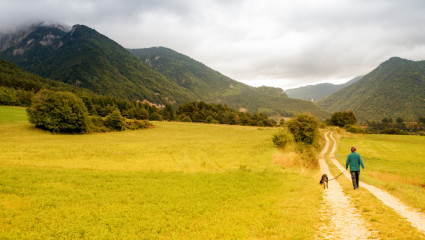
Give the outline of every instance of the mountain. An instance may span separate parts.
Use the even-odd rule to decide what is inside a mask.
[[[281,88],[263,87],[256,88],[236,81],[216,71],[193,59],[168,48],[162,47],[152,47],[154,48],[136,49],[128,49],[144,62],[167,77],[174,82],[194,93],[198,99],[208,102],[225,104],[235,109],[246,109],[252,112],[263,112],[271,115],[275,114],[288,115],[292,115],[303,112],[310,112],[322,119],[328,117],[328,113],[324,111],[316,105],[306,101],[289,98]]]
[[[188,57],[166,48],[156,48],[137,50],[132,50],[137,56],[107,37],[84,25],[76,25],[71,28],[57,25],[36,24],[14,33],[0,35],[0,59],[9,61],[28,71],[44,78],[48,78],[88,89],[99,94],[132,100],[145,100],[158,104],[180,104],[191,101],[203,100],[209,102],[226,104],[235,109],[264,113],[288,116],[303,112],[310,112],[323,120],[329,114],[317,105],[306,101],[291,99],[280,89],[264,87],[256,88],[240,83],[225,76]]]
[[[384,118],[401,118],[405,120],[416,120],[420,117],[425,117],[425,61],[412,61],[395,57],[381,64],[375,69],[357,82],[327,97],[319,102],[319,105],[332,112],[347,110],[353,110],[356,116],[362,121],[369,120],[380,120]]]
[[[65,28],[54,25],[49,25],[37,24],[24,31],[20,31],[15,38],[9,36],[12,35],[0,36],[0,49],[4,49],[0,54],[0,58],[14,63],[26,70],[44,77],[49,78],[89,89],[100,94],[135,100],[147,100],[157,103],[163,103],[185,102],[195,98],[192,93],[169,80],[161,74],[155,71],[142,62],[120,45],[94,30],[82,25],[75,25],[68,32]],[[14,41],[6,41],[11,39]]]
[[[337,85],[329,83],[323,83],[314,85],[310,85],[292,89],[285,90],[286,93],[289,97],[299,99],[307,100],[311,101],[316,102],[346,87],[351,85],[361,79],[364,76],[359,76],[355,78],[354,78],[346,83]]]

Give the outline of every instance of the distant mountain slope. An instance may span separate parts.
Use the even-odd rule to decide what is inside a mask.
[[[316,105],[306,101],[288,98],[282,89],[269,87],[265,87],[255,88],[236,81],[220,73],[189,57],[164,47],[155,47],[144,49],[131,49],[129,50],[150,66],[181,86],[189,90],[195,94],[198,99],[209,102],[225,104],[236,109],[246,109],[252,112],[264,112],[270,114],[279,113],[283,115],[292,115],[303,112],[310,112],[322,119],[328,117],[328,113]]]
[[[309,112],[324,120],[329,114],[317,105],[306,101],[291,99],[287,97],[283,90],[275,88],[254,88],[233,80],[183,55],[169,49],[161,48],[155,48],[139,51],[138,57],[107,37],[86,26],[76,25],[71,28],[54,25],[38,24],[11,34],[0,35],[0,58],[14,63],[26,70],[46,78],[61,81],[76,86],[89,89],[99,94],[134,100],[146,100],[158,104],[179,104],[191,101],[202,100],[209,102],[226,104],[234,109],[247,110],[253,113],[258,112],[288,116],[303,112]]]
[[[286,93],[289,97],[299,99],[307,100],[311,101],[316,102],[342,89],[346,87],[351,85],[361,79],[364,76],[359,76],[355,78],[354,78],[346,83],[337,85],[329,83],[323,83],[314,85],[310,85],[302,87],[291,89],[285,90]]]
[[[401,117],[405,120],[416,120],[420,117],[425,116],[425,61],[419,61],[417,62],[394,57],[381,64],[374,70],[365,76],[358,82],[331,95],[319,102],[320,105],[331,112],[346,110],[353,110],[357,117],[361,120],[380,120],[386,117],[395,118]]]
[[[122,98],[141,100],[147,100],[158,103],[186,102],[195,98],[191,92],[186,90],[152,69],[142,62],[120,45],[94,30],[82,25],[76,25],[68,32],[56,26],[35,25],[13,39],[12,44],[6,39],[11,39],[10,35],[1,37],[1,50],[6,44],[8,48],[0,52],[0,58],[10,61],[29,71],[45,77],[90,89],[95,92]]]

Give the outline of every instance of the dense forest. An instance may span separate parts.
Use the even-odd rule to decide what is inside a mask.
[[[27,107],[31,105],[31,100],[40,90],[45,89],[57,92],[69,92],[73,93],[81,99],[87,109],[90,116],[106,117],[118,109],[122,116],[129,119],[158,121],[161,120],[176,121],[174,120],[213,123],[230,124],[234,124],[256,126],[274,126],[276,123],[272,121],[264,114],[253,114],[239,112],[225,105],[217,104],[208,104],[204,102],[189,102],[181,105],[176,113],[172,106],[168,104],[164,107],[158,107],[147,102],[133,101],[97,94],[86,89],[53,80],[42,78],[34,74],[26,72],[15,65],[6,61],[0,60],[0,105],[24,106]]]

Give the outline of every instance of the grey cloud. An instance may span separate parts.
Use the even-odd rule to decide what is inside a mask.
[[[299,85],[330,79],[348,79],[369,72],[381,62],[393,56],[398,56],[415,60],[424,59],[425,51],[425,1],[417,0],[400,1],[396,0],[376,0],[318,1],[314,0],[296,1],[272,0],[268,1],[248,0],[189,0],[185,1],[173,0],[127,0],[123,1],[105,0],[85,0],[63,1],[41,0],[0,0],[0,31],[38,20],[48,20],[71,25],[79,23],[90,26],[126,47],[139,48],[162,45],[183,53],[237,80],[258,84],[262,82],[276,86]]]

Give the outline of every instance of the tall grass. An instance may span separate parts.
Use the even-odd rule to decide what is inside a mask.
[[[312,239],[315,231],[315,225],[319,220],[319,207],[322,190],[314,178],[316,173],[311,170],[300,171],[297,167],[289,168],[274,163],[273,156],[277,151],[270,138],[278,129],[219,125],[155,122],[155,128],[145,130],[83,135],[56,135],[37,130],[27,123],[10,121],[0,125],[0,239],[218,239]]]

